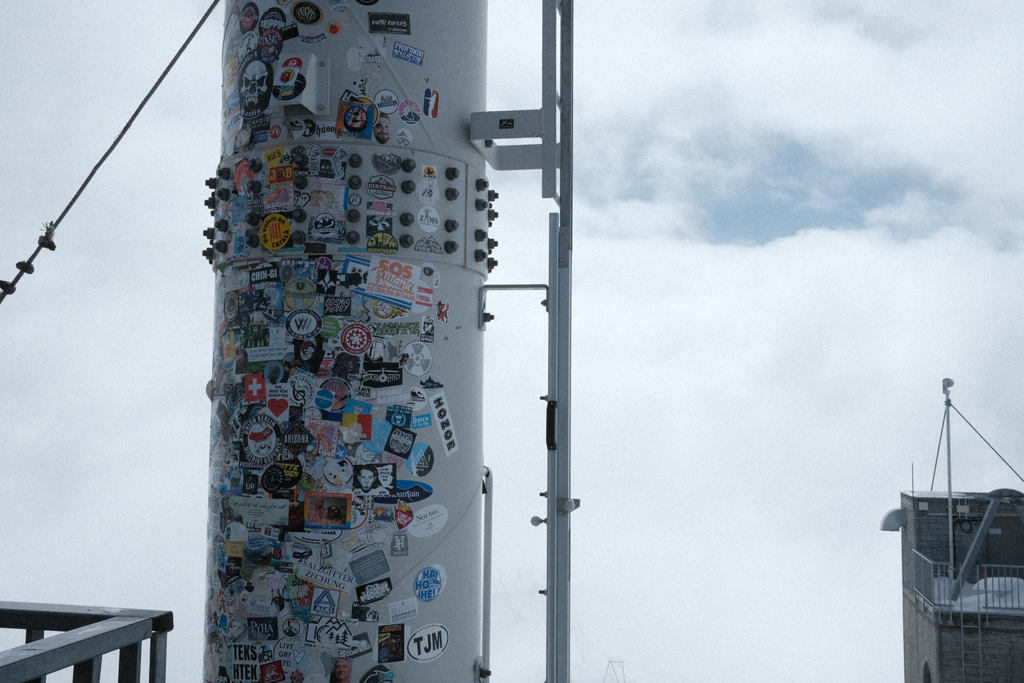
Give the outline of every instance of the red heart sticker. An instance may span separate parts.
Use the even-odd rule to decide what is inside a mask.
[[[395,519],[399,530],[403,529],[411,523],[415,516],[411,508],[403,502],[399,502],[395,509]]]
[[[269,399],[267,402],[267,407],[275,417],[279,417],[288,410],[289,404],[287,399]]]

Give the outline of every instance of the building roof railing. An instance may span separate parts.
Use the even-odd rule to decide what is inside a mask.
[[[141,671],[142,641],[150,639],[149,683],[164,683],[166,664],[166,635],[173,627],[172,612],[0,601],[0,628],[26,630],[26,644],[0,652],[0,679],[6,683],[25,683],[42,682],[48,674],[73,666],[75,683],[99,683],[101,661],[104,654],[119,651],[118,683],[139,683]],[[45,637],[47,631],[61,633]]]

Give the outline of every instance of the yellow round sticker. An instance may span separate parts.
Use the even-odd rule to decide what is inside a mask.
[[[291,235],[291,229],[289,220],[281,214],[274,213],[265,217],[261,225],[260,232],[260,237],[262,245],[268,250],[275,251],[283,247],[289,242]]]

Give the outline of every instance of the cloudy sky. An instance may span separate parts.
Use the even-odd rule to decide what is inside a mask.
[[[899,536],[877,530],[901,490],[929,487],[942,414],[941,379],[954,378],[953,403],[1022,471],[1024,243],[1022,94],[1024,6],[1001,2],[841,0],[648,0],[642,3],[577,2],[573,492],[584,504],[573,516],[573,681],[601,683],[610,659],[622,660],[628,681],[900,682],[903,676]],[[5,356],[0,385],[4,599],[173,609],[169,680],[200,680],[209,403],[205,395],[212,345],[213,277],[204,259],[205,186],[218,161],[220,8],[56,234],[57,252],[45,252],[0,309],[0,340]],[[2,123],[0,279],[11,279],[47,221],[55,219],[209,3],[112,0],[106,3],[7,3]],[[534,293],[489,296],[485,409],[485,460],[497,477],[493,682],[544,680],[544,533],[528,523],[542,508],[546,320]],[[491,3],[489,107],[503,110],[539,106],[539,0]],[[546,278],[546,211],[534,173],[493,173],[491,185],[500,191],[496,283],[538,282]],[[954,488],[970,492],[1024,486],[961,422],[954,422]]]

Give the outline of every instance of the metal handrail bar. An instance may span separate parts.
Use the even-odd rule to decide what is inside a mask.
[[[0,681],[7,683],[44,683],[46,675],[74,666],[73,680],[77,683],[98,683],[103,655],[119,650],[118,683],[140,683],[142,641],[150,638],[149,683],[164,683],[166,671],[166,633],[174,627],[172,612],[28,603],[0,602],[0,628],[26,629],[26,644],[0,652]],[[45,638],[45,631],[63,631]]]

